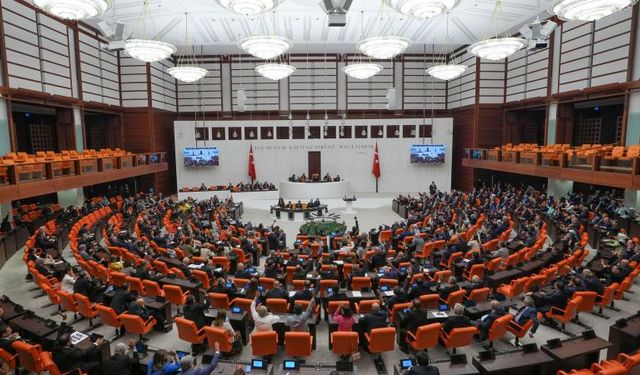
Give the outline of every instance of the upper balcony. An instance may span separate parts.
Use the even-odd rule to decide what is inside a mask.
[[[135,154],[119,150],[104,150],[98,151],[88,150],[83,152],[65,151],[61,153],[47,152],[39,152],[35,155],[9,153],[0,160],[0,202],[5,202],[52,193],[63,190],[93,185],[153,173],[168,171],[166,153],[145,153]]]
[[[640,146],[619,147],[595,145],[589,145],[589,147],[571,148],[566,145],[555,145],[542,147],[504,147],[500,149],[486,149],[474,148],[466,149],[462,165],[466,167],[479,168],[534,176],[568,180],[584,183],[628,189],[640,189]]]

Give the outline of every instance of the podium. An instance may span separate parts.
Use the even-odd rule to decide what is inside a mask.
[[[344,214],[355,214],[358,212],[353,210],[353,202],[357,200],[357,199],[354,194],[354,196],[350,197],[345,196],[342,198],[346,205],[346,207],[344,211],[341,212]]]

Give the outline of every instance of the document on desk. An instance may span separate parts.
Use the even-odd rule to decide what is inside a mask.
[[[394,292],[392,291],[386,291],[382,293],[384,294],[382,295],[389,297],[394,295]]]
[[[352,294],[353,297],[362,297],[362,293],[359,291],[353,291]]]
[[[205,265],[203,264],[191,264],[187,266],[189,267],[187,268],[192,269],[198,269],[198,270],[202,268]]]
[[[439,318],[444,318],[448,317],[448,314],[446,312],[442,312],[438,311],[439,312],[433,312],[434,317]]]
[[[290,298],[293,297],[296,293],[296,291],[290,291],[289,290],[288,295]]]
[[[72,346],[73,345],[75,345],[80,342],[89,337],[89,336],[83,333],[78,331],[74,331],[70,337]]]

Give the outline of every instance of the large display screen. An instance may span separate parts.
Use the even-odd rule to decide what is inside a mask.
[[[184,167],[204,167],[219,166],[219,150],[215,147],[210,147],[208,148],[184,148],[183,152],[184,160]]]
[[[411,147],[410,160],[411,163],[426,164],[440,164],[445,162],[445,146],[441,144],[432,144],[428,145],[414,145]]]

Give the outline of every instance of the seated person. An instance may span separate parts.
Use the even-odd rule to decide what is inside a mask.
[[[78,349],[71,344],[71,335],[68,333],[64,333],[59,336],[53,350],[53,359],[60,371],[64,373],[79,369],[90,374],[99,374],[100,367],[100,363],[96,361],[88,361],[96,349],[105,342],[104,338],[97,339],[94,343],[85,349]]]
[[[404,375],[439,375],[439,371],[438,367],[433,366],[429,365],[429,357],[427,351],[420,351],[416,353],[415,357],[417,365],[412,367],[405,371]]]
[[[524,304],[522,307],[520,307],[514,316],[513,321],[520,326],[522,326],[530,320],[533,320],[533,323],[529,332],[529,337],[533,338],[537,329],[539,325],[539,321],[537,317],[537,310],[535,306],[534,301],[530,296],[525,296],[523,300]]]
[[[442,326],[443,331],[448,335],[453,329],[458,328],[471,327],[473,325],[469,317],[464,315],[464,306],[458,303],[454,305],[453,312],[454,314],[449,316],[445,321]]]
[[[457,280],[455,276],[451,276],[448,281],[449,282],[441,284],[438,288],[438,292],[440,296],[441,299],[446,300],[451,292],[457,291],[460,290],[460,286],[457,284]]]
[[[298,209],[302,209],[303,207],[303,205],[301,201],[299,199],[295,205],[295,208]]]
[[[324,176],[323,181],[327,182],[331,182],[332,180],[332,179],[329,173],[328,173]]]
[[[20,340],[20,335],[16,332],[14,333],[9,325],[3,322],[0,322],[0,348],[6,351],[11,354],[16,354],[16,352],[12,346],[13,342]]]
[[[387,327],[387,320],[389,315],[387,310],[383,309],[378,303],[373,303],[371,306],[371,311],[363,316],[358,320],[358,324],[360,329],[361,343],[365,343],[366,341],[363,333],[370,333],[372,329]]]
[[[140,297],[130,303],[127,312],[129,314],[140,316],[144,321],[146,321],[150,318],[150,314],[146,307],[144,302],[145,302],[143,298]]]
[[[414,336],[418,328],[429,323],[427,312],[427,310],[423,308],[420,300],[417,298],[412,301],[412,307],[404,316],[404,320],[403,324],[406,328],[401,328],[399,331],[400,335],[400,339],[398,343],[400,347],[406,351],[408,351],[409,347],[405,339],[407,336],[407,332],[411,332]]]
[[[335,179],[334,177],[334,182],[339,182],[340,180],[340,176],[338,175],[336,175]]]
[[[476,327],[480,330],[479,339],[483,342],[487,337],[491,326],[496,319],[506,314],[507,312],[497,299],[490,302],[491,306],[491,311],[480,319],[476,321]]]

